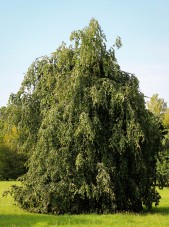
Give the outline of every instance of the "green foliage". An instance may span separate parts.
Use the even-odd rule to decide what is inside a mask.
[[[169,131],[167,130],[166,129],[164,138],[162,142],[163,146],[160,153],[159,154],[157,165],[158,181],[163,183],[162,184],[162,185],[169,186]]]
[[[23,208],[40,213],[90,213],[94,212],[101,213],[111,213],[117,211],[141,211],[144,205],[150,210],[153,203],[158,204],[160,197],[155,188],[156,174],[156,165],[158,153],[161,147],[161,133],[159,129],[159,123],[145,107],[143,94],[139,90],[139,82],[135,76],[122,71],[117,63],[113,47],[107,51],[105,36],[96,20],[92,19],[89,26],[80,31],[73,32],[70,38],[74,45],[68,47],[63,43],[51,56],[36,60],[29,68],[19,92],[12,97],[12,101],[21,110],[18,123],[21,134],[20,142],[23,150],[31,153],[28,163],[29,171],[22,179],[22,187],[13,186],[13,194],[15,199]]]
[[[147,102],[148,109],[156,116],[160,118],[162,121],[164,117],[164,115],[165,111],[166,113],[167,107],[167,103],[163,100],[165,99],[159,98],[158,94],[154,94],[150,99],[151,100]]]
[[[8,179],[15,179],[20,176],[24,174],[26,171],[25,165],[26,159],[25,155],[20,153],[17,144],[18,137],[19,137],[17,128],[16,127],[12,122],[11,117],[12,114],[15,115],[15,113],[10,111],[12,110],[11,106],[7,107],[4,107],[0,109],[0,178],[1,180]]]
[[[121,38],[119,37],[117,37],[116,40],[115,44],[112,46],[116,46],[118,50],[119,49],[123,46],[122,45]]]
[[[157,171],[158,175],[157,180],[158,178],[158,183],[163,186],[164,185],[169,186],[169,110],[167,107],[167,103],[161,98],[159,98],[158,94],[154,94],[147,103],[148,108],[154,115],[160,123],[161,125],[161,129],[164,135],[162,142],[162,146],[163,145],[160,152],[159,151],[157,166]]]
[[[0,180],[3,180],[16,179],[24,173],[26,172],[24,165],[25,160],[23,155],[22,154],[18,154],[16,151],[12,150],[8,147],[7,147],[3,144],[0,143]]]
[[[5,123],[7,118],[6,109],[6,107],[1,107],[0,110],[0,141],[2,144],[3,140],[5,127]]]
[[[169,109],[168,107],[164,113],[163,120],[163,124],[166,129],[169,129]]]

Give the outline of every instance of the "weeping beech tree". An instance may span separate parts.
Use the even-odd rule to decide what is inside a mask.
[[[161,134],[158,124],[153,116],[145,107],[144,96],[140,91],[138,79],[134,75],[121,71],[115,57],[114,49],[106,49],[106,38],[97,21],[92,19],[89,25],[82,30],[73,32],[70,38],[73,43],[69,48],[63,43],[51,56],[38,59],[31,65],[17,94],[11,96],[11,101],[20,108],[18,127],[20,131],[20,145],[24,151],[29,153],[28,171],[22,178],[22,187],[14,186],[12,192],[16,201],[24,208],[34,212],[63,214],[64,213],[87,213],[96,212],[101,213],[121,211],[141,211],[144,205],[150,210],[154,202],[158,206],[160,197],[155,188],[156,178],[156,166],[158,155],[161,145]]]

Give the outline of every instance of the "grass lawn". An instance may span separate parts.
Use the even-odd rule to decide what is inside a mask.
[[[159,207],[153,209],[151,213],[135,214],[128,214],[98,215],[94,214],[90,215],[63,215],[57,216],[51,215],[35,214],[27,212],[14,205],[14,202],[10,195],[6,197],[2,197],[3,192],[9,188],[11,184],[13,184],[16,182],[9,182],[1,181],[0,184],[0,227],[32,227],[51,227],[58,226],[62,227],[69,226],[73,227],[76,226],[89,227],[87,226],[96,227],[111,227],[109,226],[116,227],[169,227],[169,190],[167,189],[161,190],[160,193],[162,197]]]

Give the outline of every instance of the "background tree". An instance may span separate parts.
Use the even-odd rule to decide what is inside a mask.
[[[129,210],[138,212],[142,210],[144,204],[149,210],[153,203],[158,204],[160,196],[155,188],[157,156],[161,146],[162,133],[159,129],[159,124],[155,117],[146,109],[143,95],[139,89],[139,82],[135,76],[122,71],[117,63],[113,47],[106,50],[106,38],[97,21],[92,19],[88,27],[72,33],[70,38],[74,45],[68,47],[63,43],[51,56],[36,60],[28,70],[19,92],[13,96],[13,102],[20,107],[18,126],[21,132],[22,141],[21,146],[26,151],[31,150],[28,165],[29,169],[27,174],[23,177],[22,187],[13,186],[13,195],[23,208],[42,213],[86,213],[95,212],[102,213]]]
[[[163,100],[165,99],[159,98],[159,95],[158,94],[154,94],[150,99],[151,100],[147,102],[148,109],[156,116],[159,117],[163,122],[165,111],[166,113],[167,107],[167,103]]]
[[[154,94],[147,103],[148,108],[157,118],[162,126],[161,129],[165,135],[162,141],[163,146],[159,155],[157,167],[158,177],[158,183],[162,184],[163,185],[169,186],[169,110],[167,106],[167,104],[164,100],[164,99],[161,98],[160,99],[158,94]]]
[[[2,180],[15,179],[25,173],[26,171],[25,165],[26,159],[25,155],[24,155],[20,153],[18,148],[17,143],[19,137],[17,128],[16,127],[12,122],[12,114],[14,117],[15,113],[10,111],[12,110],[11,106],[7,106],[9,107],[2,107],[0,110],[0,179]]]

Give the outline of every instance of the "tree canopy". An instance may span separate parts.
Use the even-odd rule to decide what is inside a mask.
[[[158,94],[154,94],[147,103],[148,109],[156,116],[160,118],[160,120],[163,120],[165,112],[166,112],[167,108],[167,103],[163,100],[165,99],[159,98],[159,95]]]
[[[29,153],[28,172],[22,177],[22,187],[13,186],[13,192],[14,198],[23,208],[40,213],[88,213],[95,212],[102,213],[128,210],[137,212],[142,210],[144,204],[150,210],[153,203],[158,204],[160,197],[155,188],[157,156],[161,147],[162,136],[158,121],[145,107],[144,95],[139,91],[139,81],[134,75],[121,71],[116,59],[114,48],[106,49],[106,38],[97,21],[92,19],[88,27],[72,33],[70,38],[73,44],[67,47],[64,42],[51,56],[38,59],[31,65],[17,94],[11,96],[11,103],[17,106],[19,114],[17,120],[20,133],[20,145],[24,152]],[[122,45],[118,38],[118,47]]]

